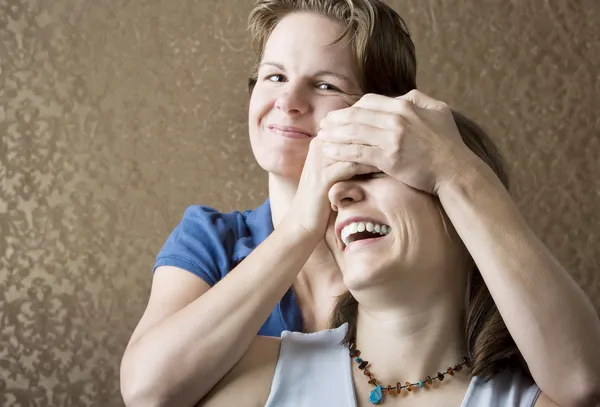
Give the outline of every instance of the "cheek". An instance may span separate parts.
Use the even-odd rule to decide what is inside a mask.
[[[334,97],[320,96],[315,102],[314,117],[317,123],[322,119],[326,117],[329,112],[333,111],[338,110],[349,107],[350,105],[342,100],[338,97]]]
[[[254,90],[251,96],[249,104],[249,110],[248,114],[250,126],[259,125],[264,117],[274,106],[276,100],[275,96],[270,94],[257,86]]]
[[[422,211],[418,216],[419,229],[417,232],[422,245],[426,243],[423,248],[424,252],[420,253],[437,261],[452,262],[456,254],[462,253],[462,242],[458,236],[452,224],[445,214],[441,205],[431,202],[424,205]]]
[[[434,198],[427,194],[416,191],[411,188],[407,187],[402,189],[401,193],[387,195],[380,198],[385,201],[394,223],[398,225],[399,229],[400,239],[399,243],[403,250],[408,250],[418,257],[423,255],[423,250],[427,251],[435,247],[439,249],[441,239],[444,235],[444,228],[439,207],[436,203]],[[391,191],[395,187],[390,187]],[[398,189],[397,185],[394,189]]]

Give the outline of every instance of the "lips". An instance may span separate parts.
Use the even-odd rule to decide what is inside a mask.
[[[282,125],[272,125],[266,126],[270,131],[278,135],[289,138],[305,138],[303,139],[310,138],[314,138],[313,134],[305,130],[298,127]]]

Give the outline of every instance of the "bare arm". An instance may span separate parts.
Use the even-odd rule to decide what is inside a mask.
[[[536,401],[533,406],[534,407],[560,407],[550,399],[543,393],[541,393]]]
[[[291,285],[319,243],[323,241],[331,211],[327,193],[334,183],[361,174],[372,172],[372,167],[328,159],[322,152],[322,143],[316,138],[311,141],[306,161],[297,191],[288,214],[271,235],[224,278],[211,288],[199,283],[190,283],[190,277],[164,269],[156,271],[149,305],[125,352],[121,367],[121,390],[127,406],[175,406],[180,407],[193,406],[238,362],[268,316]]]
[[[474,158],[474,154],[464,144],[451,111],[447,105],[415,89],[397,98],[367,94],[351,107],[330,112],[322,123],[318,138],[331,144],[327,154],[334,159],[375,166],[404,184],[422,191],[438,195],[445,210],[476,263],[511,334],[529,366],[535,380],[545,393],[563,407],[589,406],[600,396],[600,320],[584,293],[527,225],[507,192],[489,167]]]
[[[549,397],[563,407],[591,406],[600,401],[600,353],[598,349],[600,342],[600,321],[592,305],[581,289],[527,225],[510,196],[489,168],[482,164],[475,164],[441,188],[438,194],[445,211],[474,259],[510,332],[527,363],[536,382]]]
[[[209,393],[198,405],[204,407],[220,406],[261,407],[265,405],[270,393],[280,349],[280,338],[274,338],[257,336],[251,343],[247,351],[242,358],[231,370]]]
[[[192,282],[196,277],[177,269],[156,269],[149,305],[124,354],[121,369],[121,390],[127,406],[192,406],[206,394],[240,359],[270,313],[288,289],[320,240],[294,223],[284,222],[241,263],[222,280],[210,289],[205,283]]]

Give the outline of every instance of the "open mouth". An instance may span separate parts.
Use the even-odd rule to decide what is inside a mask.
[[[383,237],[387,235],[391,232],[391,227],[383,224],[377,224],[370,222],[352,222],[342,228],[340,237],[345,247],[354,242],[361,240],[374,239]]]

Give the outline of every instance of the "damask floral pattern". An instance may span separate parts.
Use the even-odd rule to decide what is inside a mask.
[[[125,345],[147,301],[154,256],[188,204],[203,203],[226,210],[253,207],[265,198],[265,177],[252,158],[246,132],[246,78],[254,62],[245,26],[251,0],[141,0],[0,0],[0,405],[24,407],[55,406],[120,406],[119,364]],[[397,0],[388,2],[404,16],[415,39],[419,60],[419,87],[481,121],[499,142],[511,165],[515,198],[530,224],[576,278],[600,311],[600,219],[600,115],[600,3],[593,0],[459,2],[426,0]]]

